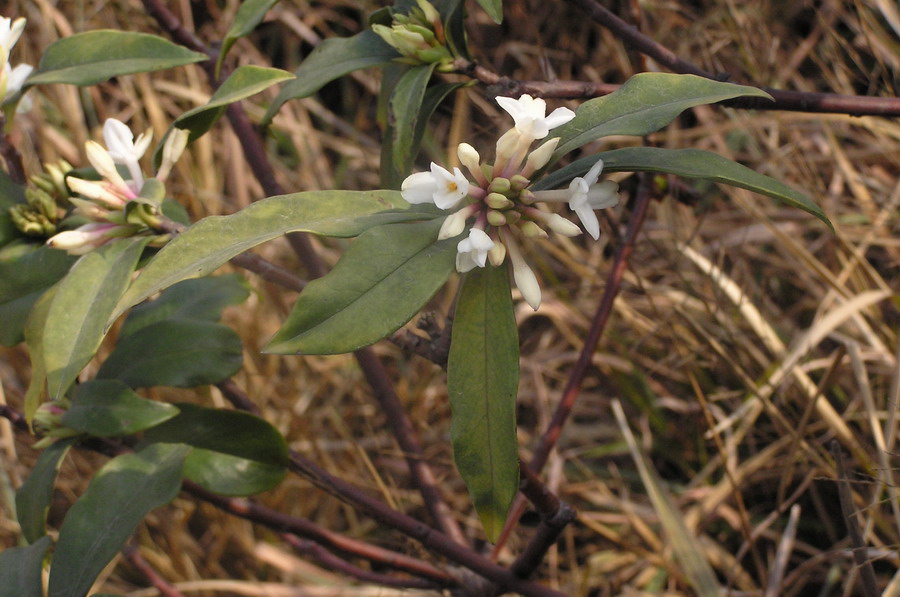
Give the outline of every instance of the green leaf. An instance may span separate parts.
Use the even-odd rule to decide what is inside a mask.
[[[58,440],[42,451],[35,465],[27,479],[17,491],[15,496],[16,516],[26,541],[33,544],[46,534],[46,518],[52,498],[54,485],[60,466],[75,438],[70,438],[63,440]]]
[[[153,35],[112,30],[96,30],[77,34],[61,39],[46,48],[36,71],[25,83],[26,88],[36,84],[63,83],[83,86],[97,84],[116,76],[167,69],[207,60],[208,56],[185,48]]]
[[[275,84],[294,78],[293,74],[280,69],[248,65],[238,67],[220,86],[205,105],[197,107],[183,114],[176,119],[172,126],[190,131],[189,141],[193,141],[207,132],[224,112],[228,105],[256,94]]]
[[[262,21],[269,10],[276,4],[279,0],[244,0],[236,13],[234,21],[223,39],[215,69],[215,75],[218,79],[224,59],[231,48],[238,39],[250,34]]]
[[[42,573],[44,557],[52,542],[49,536],[44,536],[30,546],[11,548],[0,553],[0,597],[43,597]]]
[[[52,249],[42,245],[12,243],[0,249],[0,322],[0,344],[11,346],[21,342],[24,337],[24,327],[28,314],[39,297],[52,285],[62,278],[77,259],[63,251]]]
[[[180,487],[184,460],[190,450],[188,446],[174,444],[153,444],[136,453],[117,456],[101,468],[84,493],[69,510],[61,527],[49,577],[49,597],[83,597],[90,588],[97,576],[120,549],[146,514],[174,499]]]
[[[48,393],[53,400],[60,398],[96,352],[105,333],[105,326],[116,304],[129,283],[132,274],[149,237],[137,237],[114,241],[83,256],[71,269],[68,274],[58,285],[43,328],[42,348],[44,364],[46,368]]]
[[[471,55],[468,49],[466,30],[466,10],[464,0],[435,0],[431,3],[437,8],[442,18],[447,44],[453,56],[465,58],[471,60]],[[503,0],[497,0],[498,4]]]
[[[287,444],[281,434],[269,423],[248,413],[219,409],[206,408],[179,402],[180,415],[146,432],[145,442],[183,442],[197,448],[188,459],[185,469],[186,476],[210,490],[231,495],[247,495],[271,488],[283,478],[289,459]]]
[[[438,220],[382,226],[365,231],[351,246],[331,273],[309,283],[301,294],[288,318],[266,347],[265,352],[284,354],[332,354],[349,352],[378,341],[395,331],[412,318],[443,284],[454,269],[457,242],[452,239],[436,242],[437,233],[442,223]]]
[[[195,448],[185,461],[185,477],[214,493],[231,496],[250,496],[266,491],[278,485],[285,478],[286,470],[285,466],[268,464],[217,452]]]
[[[172,405],[142,398],[120,381],[96,379],[77,385],[72,404],[62,417],[62,424],[67,427],[97,437],[105,437],[135,433],[155,426],[177,415],[179,411]]]
[[[214,322],[219,320],[225,307],[238,304],[246,300],[250,293],[249,287],[244,279],[238,274],[228,274],[222,276],[198,278],[181,282],[165,290],[158,299],[144,303],[132,309],[120,331],[120,339],[134,333],[140,329],[154,323],[169,319],[195,319]]]
[[[31,376],[24,400],[24,413],[26,421],[30,424],[37,409],[46,396],[46,368],[43,355],[43,332],[49,310],[57,290],[55,285],[38,299],[31,311],[25,324],[24,333],[31,363]]]
[[[381,151],[381,180],[383,185],[389,188],[399,188],[403,179],[408,175],[412,167],[413,161],[418,153],[421,136],[416,140],[416,133],[426,89],[436,65],[432,64],[414,66],[405,72],[391,91],[387,114],[388,124],[385,134],[386,140]]]
[[[806,196],[783,183],[714,153],[695,149],[674,150],[650,147],[629,147],[597,154],[580,159],[542,179],[535,185],[536,189],[560,187],[576,176],[583,174],[599,159],[604,159],[603,171],[651,171],[678,175],[687,178],[698,178],[745,189],[772,197],[817,217],[833,229],[832,224],[823,211]]]
[[[169,386],[190,388],[219,382],[236,373],[242,365],[242,347],[240,339],[235,332],[228,327],[214,322],[185,319],[172,319],[151,324],[120,340],[115,349],[103,364],[97,374],[98,379],[116,379],[131,387]]]
[[[503,21],[502,0],[477,0],[479,4],[492,19],[495,23],[499,24]]]
[[[770,97],[767,93],[757,88],[716,81],[692,75],[683,75],[667,73],[641,73],[632,77],[614,93],[587,101],[579,107],[573,120],[553,131],[551,136],[562,138],[553,156],[554,160],[579,147],[604,136],[617,135],[642,136],[663,128],[688,108],[743,96]]]
[[[281,107],[287,101],[311,96],[328,83],[356,70],[385,64],[401,55],[371,30],[365,30],[349,38],[333,38],[323,41],[300,65],[295,72],[297,78],[284,86],[266,113],[262,122],[263,126],[268,125]]]
[[[503,527],[509,507],[518,489],[519,475],[518,449],[516,431],[516,398],[519,374],[519,355],[518,334],[513,310],[507,267],[474,269],[465,276],[457,305],[448,364],[448,389],[452,412],[451,434],[456,465],[467,486],[488,539],[495,542]]]
[[[375,225],[436,217],[437,213],[419,209],[403,209],[409,206],[396,191],[316,191],[267,198],[256,202],[236,214],[204,218],[173,239],[150,261],[122,298],[114,314],[113,319],[125,310],[159,291],[185,279],[205,276],[235,256],[257,245],[290,232],[303,231],[330,236],[351,237]]]

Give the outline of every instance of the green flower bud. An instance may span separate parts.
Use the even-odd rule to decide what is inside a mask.
[[[488,210],[486,217],[489,224],[493,226],[503,226],[507,224],[507,220],[503,212],[498,211],[494,210]]]
[[[514,202],[507,198],[506,196],[499,193],[494,192],[488,194],[485,199],[485,203],[490,207],[496,210],[500,210],[507,209],[513,206]]]
[[[548,238],[548,233],[541,228],[536,222],[528,220],[521,224],[520,229],[525,236],[529,238]]]
[[[510,180],[505,178],[498,177],[491,180],[488,191],[492,193],[507,193],[511,188],[511,184]]]

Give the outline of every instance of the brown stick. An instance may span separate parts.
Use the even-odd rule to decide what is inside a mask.
[[[124,557],[136,568],[141,572],[144,576],[160,593],[164,597],[185,597],[185,595],[174,586],[164,579],[145,559],[140,552],[139,548],[133,545],[127,545],[122,550]]]

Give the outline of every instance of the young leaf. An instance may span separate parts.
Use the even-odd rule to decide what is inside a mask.
[[[37,84],[62,83],[84,86],[100,83],[115,76],[166,69],[207,60],[208,56],[190,50],[153,35],[112,30],[96,30],[77,34],[61,39],[46,48],[36,71],[25,83],[26,88]]]
[[[451,434],[456,465],[467,486],[488,539],[495,542],[503,527],[509,507],[518,489],[519,475],[518,449],[516,433],[516,398],[519,374],[519,354],[518,335],[510,292],[507,267],[489,268],[477,268],[466,274],[457,304],[448,363],[448,389],[452,412]]]
[[[234,331],[228,327],[215,322],[186,319],[170,319],[149,325],[120,340],[115,349],[103,364],[97,374],[97,379],[116,379],[133,388],[140,387],[165,386],[190,388],[219,382],[236,373],[242,365],[242,347],[240,339]]]
[[[294,78],[293,74],[279,69],[248,65],[238,67],[220,86],[205,105],[197,107],[183,114],[176,119],[172,126],[190,131],[189,141],[193,141],[207,132],[224,112],[228,105],[256,94],[275,84]]]
[[[52,542],[49,536],[44,536],[29,546],[6,549],[0,553],[0,597],[43,597],[42,573],[44,557]]]
[[[349,352],[378,341],[395,331],[415,315],[445,281],[454,268],[457,241],[451,239],[435,242],[441,223],[440,218],[432,221],[382,226],[366,231],[352,244],[331,273],[308,284],[300,296],[288,318],[266,347],[265,352],[284,354],[333,354]]]
[[[246,300],[250,293],[249,287],[244,279],[238,274],[229,274],[221,276],[199,278],[181,282],[165,290],[158,299],[144,303],[132,309],[120,331],[120,339],[134,333],[143,327],[168,319],[191,319],[215,322],[219,320],[225,307],[238,304]]]
[[[16,492],[15,500],[16,508],[16,516],[26,541],[33,544],[46,534],[46,519],[53,493],[53,489],[60,466],[75,438],[69,438],[64,440],[58,440],[42,451],[35,465],[27,479]]]
[[[692,75],[683,75],[667,73],[641,73],[632,77],[612,94],[587,101],[577,109],[575,119],[554,130],[551,136],[562,138],[553,156],[555,160],[566,153],[604,136],[617,135],[642,136],[661,129],[688,108],[743,96],[770,97],[767,93],[757,88],[716,81]]]
[[[188,446],[176,444],[153,444],[136,453],[117,456],[102,467],[83,494],[69,510],[61,527],[49,577],[49,597],[84,597],[97,576],[116,554],[148,512],[171,501],[177,494],[180,487],[184,460],[190,450]]]
[[[215,70],[216,77],[218,78],[224,59],[231,48],[238,39],[250,34],[262,21],[269,10],[276,4],[279,0],[244,0],[238,10],[232,25],[227,32],[220,48]]]
[[[574,177],[584,174],[599,158],[604,160],[603,172],[624,171],[649,171],[673,174],[687,178],[698,178],[741,188],[772,197],[817,217],[833,229],[832,224],[823,211],[806,196],[783,183],[721,156],[704,150],[690,149],[674,150],[650,147],[630,147],[600,153],[580,159],[542,179],[535,186],[536,190],[563,186]]]
[[[410,209],[397,191],[314,191],[263,199],[232,215],[208,217],[198,222],[169,242],[147,265],[122,298],[110,322],[125,310],[159,291],[185,279],[205,276],[235,256],[257,245],[290,232],[302,231],[331,236],[352,237],[373,226],[388,223],[433,218],[437,213],[419,209]]]
[[[250,414],[234,411],[201,407],[195,405],[179,403],[180,415],[146,432],[145,440],[151,442],[184,442],[195,448],[185,464],[185,476],[214,492],[232,495],[248,495],[269,489],[278,483],[284,476],[289,459],[287,445],[282,435],[267,422]]]
[[[410,172],[413,161],[418,153],[420,139],[416,140],[416,132],[426,88],[436,65],[432,63],[413,67],[406,71],[392,90],[388,104],[388,127],[385,134],[391,139],[383,146],[381,154],[381,184],[389,188],[399,188],[402,181]]]
[[[155,426],[177,415],[179,411],[172,405],[142,398],[121,381],[96,379],[77,385],[72,404],[62,417],[62,425],[98,437],[103,437],[135,433]]]
[[[371,30],[365,30],[349,38],[333,38],[323,41],[301,64],[295,72],[296,79],[285,85],[267,111],[262,122],[263,126],[267,126],[284,103],[290,100],[311,96],[328,83],[356,70],[385,64],[401,55]]]
[[[503,18],[502,5],[502,0],[477,0],[482,9],[491,17],[494,22],[498,24],[502,23]]]
[[[143,249],[149,240],[148,236],[116,240],[83,256],[71,269],[68,274],[58,285],[44,325],[42,337],[43,362],[46,369],[48,393],[52,399],[59,399],[94,355],[105,333],[104,329],[111,313],[128,284]]]

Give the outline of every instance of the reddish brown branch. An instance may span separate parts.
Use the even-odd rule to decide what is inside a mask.
[[[140,571],[143,575],[159,592],[164,597],[185,597],[185,595],[174,586],[167,581],[151,566],[141,554],[139,548],[133,545],[127,545],[122,550],[124,557],[136,568]]]

